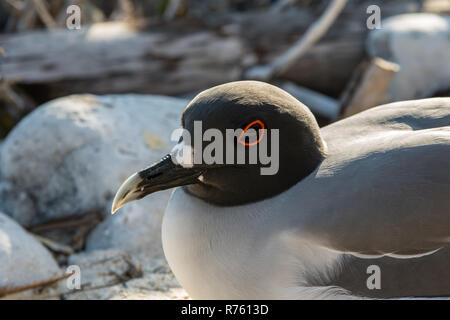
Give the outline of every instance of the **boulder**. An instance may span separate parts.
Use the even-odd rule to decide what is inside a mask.
[[[180,126],[180,114],[187,101],[182,99],[159,96],[127,94],[98,96],[90,95],[74,95],[54,100],[43,105],[24,118],[11,132],[5,140],[1,148],[0,163],[2,182],[0,186],[0,208],[23,225],[29,226],[43,223],[59,218],[82,214],[95,209],[109,214],[111,201],[120,184],[132,173],[152,163],[170,150],[174,142],[170,141],[171,132]],[[149,213],[148,219],[154,219]]]
[[[122,208],[114,215],[110,215],[91,232],[86,241],[86,250],[91,251],[103,249],[120,249],[129,252],[138,252],[146,254],[149,258],[154,257],[161,257],[163,254],[161,240],[161,227],[163,214],[168,202],[172,190],[167,190],[147,196],[143,199],[128,204]]]
[[[68,260],[69,265],[77,265],[80,269],[80,275],[81,285],[79,290],[69,290],[63,295],[64,299],[76,300],[85,299],[182,299],[188,298],[187,294],[179,285],[164,259],[153,259],[144,254],[135,254],[131,255],[121,250],[99,250],[71,255]]]
[[[0,213],[0,292],[5,289],[11,289],[25,286],[48,280],[63,274],[50,252],[39,243],[35,238],[9,217],[3,213]],[[43,287],[33,290],[29,290],[14,294],[14,298],[35,298],[49,295],[51,291],[58,288],[60,284],[56,283],[42,291]],[[7,294],[5,298],[11,298]]]
[[[386,60],[394,62],[400,65],[400,71],[396,73],[387,91],[388,102],[423,98],[431,96],[438,92],[450,89],[450,16],[442,16],[434,14],[418,13],[394,16],[382,21],[382,28],[372,31],[369,35],[367,42],[367,49],[370,57],[380,57]]]

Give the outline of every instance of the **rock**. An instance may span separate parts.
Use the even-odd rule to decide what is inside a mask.
[[[84,252],[71,255],[68,259],[68,266],[77,266],[80,268],[81,286],[84,290],[93,288],[113,285],[127,281],[134,278],[138,278],[142,276],[142,271],[140,266],[136,266],[127,253],[119,250],[105,250],[103,251],[96,251],[92,253],[86,253]]]
[[[110,215],[93,230],[88,237],[86,243],[86,250],[90,251],[102,249],[110,249],[114,248],[123,250],[129,252],[134,252],[138,251],[144,253],[150,257],[158,257],[163,255],[161,240],[161,227],[163,214],[169,199],[172,190],[165,191],[152,194],[141,200],[127,204],[119,212],[114,215]]]
[[[39,224],[55,219],[84,213],[94,209],[109,212],[112,199],[120,184],[132,173],[152,163],[169,151],[174,142],[170,141],[171,131],[180,126],[179,118],[186,101],[181,99],[159,96],[129,94],[100,96],[88,95],[75,95],[51,101],[43,105],[24,118],[12,131],[4,141],[0,156],[0,165],[3,182],[0,188],[0,208],[22,224],[27,226]]]
[[[8,181],[0,181],[0,206],[3,211],[8,213],[14,220],[23,225],[26,225],[29,220],[28,215],[34,211],[34,207],[33,202],[26,192],[23,191],[14,187],[13,184]]]
[[[98,250],[92,252],[77,254],[70,256],[68,261],[70,265],[79,265],[81,273],[81,286],[80,290],[73,290],[64,294],[64,299],[72,299],[74,300],[85,299],[184,299],[188,298],[187,294],[180,286],[174,277],[164,259],[149,259],[145,254],[137,255],[129,255],[123,251],[119,250]]]
[[[450,89],[450,16],[441,16],[433,14],[419,13],[417,14],[407,14],[390,17],[382,22],[382,29],[372,31],[369,35],[367,43],[367,49],[370,57],[380,57],[399,64],[401,69],[394,77],[387,92],[389,97],[388,102],[413,99],[419,99],[431,96],[437,92]]]
[[[21,228],[18,224],[5,214],[0,213],[0,289],[11,288],[15,288],[47,280],[62,274],[61,270],[52,256],[34,237]],[[59,288],[60,282],[43,290],[40,288],[33,290],[29,290],[14,294],[14,298],[34,298],[48,295]],[[8,294],[5,298],[12,298]]]

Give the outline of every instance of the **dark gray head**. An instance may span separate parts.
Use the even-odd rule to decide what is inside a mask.
[[[236,136],[231,140],[231,148],[224,140],[223,163],[197,163],[182,166],[173,162],[173,154],[165,157],[159,162],[131,176],[122,186],[116,195],[113,206],[113,212],[126,203],[143,197],[153,192],[183,185],[187,192],[208,202],[220,205],[236,205],[260,200],[271,197],[289,188],[313,172],[325,157],[325,147],[316,121],[309,109],[285,91],[266,83],[254,81],[239,81],[217,86],[202,92],[187,105],[182,114],[182,127],[190,133],[191,141],[183,141],[182,144],[190,144],[197,154],[199,149],[193,146],[193,141],[199,133],[193,129],[195,121],[201,121],[202,134],[209,129],[217,129],[226,140],[228,134],[227,129],[255,129],[257,135],[252,139],[244,140]],[[277,158],[270,151],[278,151],[278,171],[272,175],[261,174],[261,168],[267,167],[267,161],[263,161],[258,153],[256,163],[237,163],[238,150],[244,150],[246,160],[254,148],[260,148],[265,142],[271,159]],[[201,150],[205,150],[211,141],[201,143]],[[273,130],[278,128],[278,141]],[[233,160],[227,164],[227,154]],[[272,146],[275,142],[279,146]]]

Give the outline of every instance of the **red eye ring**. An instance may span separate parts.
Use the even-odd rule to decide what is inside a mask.
[[[241,134],[238,139],[238,142],[246,146],[252,146],[257,144],[261,141],[265,134],[265,126],[263,122],[259,120],[256,120],[247,125]],[[249,143],[242,139],[246,131],[250,128],[256,124],[259,124],[261,128],[258,130],[262,130],[262,133],[258,140],[254,142]]]

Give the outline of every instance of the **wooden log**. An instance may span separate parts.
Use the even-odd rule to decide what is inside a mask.
[[[63,29],[46,32],[36,31],[17,34],[0,36],[0,41],[7,57],[1,57],[1,75],[7,80],[13,80],[22,85],[45,85],[42,100],[67,94],[85,92],[101,94],[129,92],[152,93],[175,95],[200,90],[214,85],[239,79],[243,61],[245,56],[243,43],[237,37],[224,37],[208,31],[201,31],[182,35],[166,32],[145,33],[137,31],[128,24],[116,22],[95,24],[80,31]]]
[[[342,112],[342,119],[383,103],[388,99],[386,92],[393,77],[400,68],[398,64],[379,58],[375,58],[363,64],[352,81],[350,83],[348,88],[344,94],[342,100],[341,108]]]
[[[315,22],[310,27],[294,45],[267,65],[259,66],[255,66],[247,70],[244,75],[246,78],[267,81],[285,72],[309,50],[328,30],[347,3],[347,0],[333,0],[329,5],[321,17]]]

